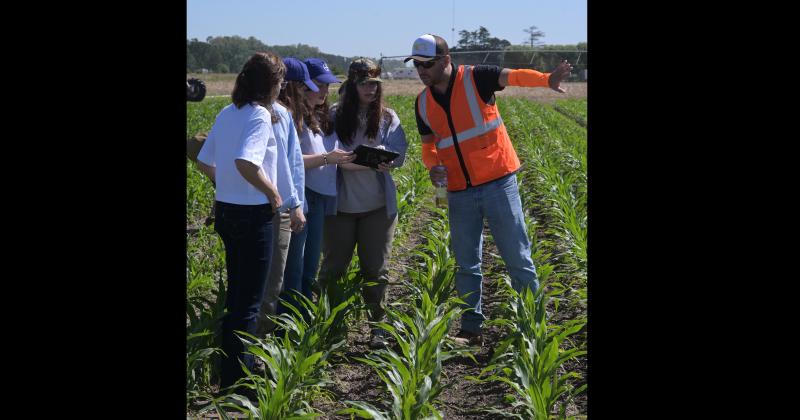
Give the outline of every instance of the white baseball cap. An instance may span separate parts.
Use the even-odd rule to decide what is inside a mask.
[[[428,61],[449,54],[449,49],[446,42],[443,38],[430,34],[423,34],[414,41],[412,48],[411,56],[404,59],[404,62],[414,59],[420,61]]]

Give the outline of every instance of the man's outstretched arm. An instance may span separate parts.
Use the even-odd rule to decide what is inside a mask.
[[[509,86],[532,87],[549,87],[554,90],[562,93],[566,93],[560,86],[561,81],[569,74],[573,68],[565,59],[550,73],[542,73],[538,71],[530,69],[514,69],[504,68],[501,72],[497,83],[502,87]]]

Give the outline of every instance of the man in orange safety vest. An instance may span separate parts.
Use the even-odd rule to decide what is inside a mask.
[[[422,141],[422,159],[429,171],[432,182],[447,185],[448,212],[453,250],[457,265],[455,280],[456,290],[471,310],[464,313],[461,320],[461,330],[454,339],[458,344],[483,345],[482,324],[485,319],[481,308],[482,276],[480,268],[484,218],[488,223],[494,240],[510,274],[513,286],[519,293],[526,287],[535,292],[539,285],[531,254],[516,177],[520,163],[498,110],[494,93],[508,86],[545,87],[564,93],[559,82],[573,70],[567,61],[561,62],[551,74],[528,69],[510,69],[492,65],[453,65],[446,41],[437,35],[424,34],[416,39],[412,47],[412,53],[405,61],[412,60],[421,80],[426,86],[418,96],[415,104],[417,125]]]

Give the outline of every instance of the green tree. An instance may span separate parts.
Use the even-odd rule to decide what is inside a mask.
[[[468,51],[491,50],[501,50],[511,45],[511,44],[508,40],[491,37],[489,30],[481,25],[478,30],[472,31],[463,30],[459,31],[460,38],[456,46],[451,50],[456,51]]]
[[[221,57],[221,64],[225,64],[229,71],[239,71],[247,60],[258,49],[252,49],[248,40],[238,36],[227,36],[223,37],[217,37],[209,39],[209,44],[213,45],[220,53]]]
[[[228,36],[218,37],[208,36],[205,42],[194,39],[187,40],[187,69],[196,70],[203,68],[216,71],[224,70],[237,73],[250,56],[257,52],[271,52],[283,57],[295,57],[302,60],[313,57],[320,58],[326,61],[331,68],[346,68],[352,60],[349,58],[322,52],[316,47],[300,43],[292,45],[270,46],[251,36],[246,39],[239,36]]]
[[[186,67],[188,72],[197,70],[199,68],[197,60],[191,52],[187,42],[187,63]]]
[[[222,56],[216,47],[206,42],[202,42],[195,39],[191,39],[188,44],[188,50],[195,58],[199,68],[216,69],[222,61]]]
[[[525,41],[530,43],[530,47],[533,48],[535,43],[537,43],[538,39],[544,37],[545,33],[541,31],[535,26],[530,26],[530,27],[522,31],[528,34]]]

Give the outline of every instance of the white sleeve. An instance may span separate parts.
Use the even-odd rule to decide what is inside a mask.
[[[212,128],[203,144],[199,153],[198,152],[197,160],[207,165],[212,167],[216,167],[215,156],[215,138],[216,138],[214,126]]]
[[[262,166],[266,155],[269,139],[274,137],[269,111],[264,110],[263,114],[260,114],[249,120],[242,133],[241,142],[234,159],[240,159],[248,161],[258,166]]]

